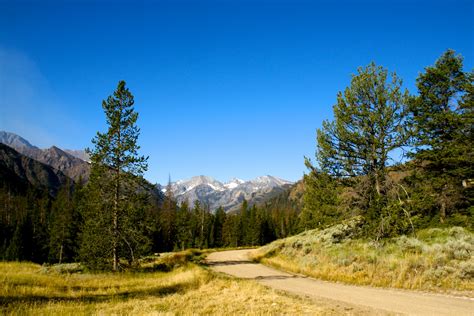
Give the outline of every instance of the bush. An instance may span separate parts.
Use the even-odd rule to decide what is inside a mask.
[[[448,242],[447,242],[445,246],[445,251],[450,258],[460,260],[466,260],[470,258],[471,254],[474,249],[474,245],[471,243],[469,243],[464,240],[452,240]]]
[[[43,273],[53,273],[62,274],[69,273],[67,274],[77,273],[81,273],[85,271],[86,270],[85,266],[80,263],[67,263],[65,264],[43,265],[41,269],[42,274]]]
[[[402,252],[421,253],[423,252],[424,248],[424,244],[419,240],[415,238],[407,237],[404,235],[396,239],[396,243],[400,248]]]
[[[328,245],[340,243],[348,239],[354,238],[360,236],[362,229],[363,222],[362,217],[358,216],[346,221],[323,230],[315,230],[311,232],[314,238],[314,241],[317,242],[324,243]]]
[[[459,278],[467,280],[474,280],[474,263],[473,261],[470,261],[466,262],[460,262],[459,265],[459,270],[458,272]]]
[[[141,267],[140,270],[147,271],[158,271],[167,272],[180,267],[185,266],[191,262],[199,262],[202,258],[202,252],[199,250],[193,249],[172,253],[166,253],[159,256],[145,257],[141,263]]]

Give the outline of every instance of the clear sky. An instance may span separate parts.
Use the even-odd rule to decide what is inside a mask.
[[[415,93],[414,82],[419,72],[433,63],[442,52],[451,47],[464,56],[466,69],[473,68],[474,16],[473,1],[279,1],[85,1],[0,1],[0,129],[19,134],[40,147],[56,146],[74,149],[87,147],[97,131],[105,131],[105,121],[100,102],[112,92],[119,80],[125,79],[135,98],[141,132],[142,153],[150,156],[147,178],[154,182],[166,183],[169,174],[175,180],[203,174],[225,181],[233,177],[247,179],[269,174],[292,180],[301,178],[305,170],[302,157],[315,155],[315,131],[324,119],[330,119],[337,92],[345,88],[358,67],[373,61],[399,74],[410,91]]]

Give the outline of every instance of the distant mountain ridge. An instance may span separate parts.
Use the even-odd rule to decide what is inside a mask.
[[[27,189],[32,188],[46,190],[50,195],[55,195],[62,186],[73,183],[64,173],[47,165],[24,155],[12,148],[0,142],[0,183],[3,185],[8,187],[15,192],[26,192]]]
[[[76,157],[76,156],[85,155],[84,151],[79,150],[69,151],[72,153],[69,153],[55,146],[53,146],[47,149],[41,149],[31,144],[27,140],[16,134],[3,131],[0,131],[0,142],[14,149],[20,153],[28,157],[50,166],[62,172],[76,182],[80,180],[87,181],[90,173],[90,167],[88,162],[82,159]]]
[[[229,182],[223,183],[211,177],[202,175],[193,177],[190,179],[177,181],[171,184],[172,193],[179,203],[186,201],[192,205],[196,200],[209,206],[210,210],[214,210],[221,206],[227,211],[233,211],[239,208],[244,199],[248,201],[250,205],[262,203],[267,199],[284,191],[293,183],[270,175],[258,177],[250,181],[246,181],[236,178],[232,178]],[[162,189],[166,192],[166,187]]]
[[[14,148],[29,150],[39,149],[38,147],[34,146],[25,139],[20,136],[13,133],[6,132],[4,131],[0,131],[0,143],[2,143]]]
[[[288,189],[292,182],[268,175],[259,177],[249,181],[233,178],[228,182],[224,183],[207,176],[197,176],[187,180],[182,180],[172,183],[171,190],[179,203],[187,200],[191,205],[197,200],[214,210],[221,206],[228,212],[237,211],[244,199],[248,201],[250,205],[259,204],[267,201]],[[54,172],[62,174],[77,182],[81,180],[86,183],[90,174],[90,163],[86,161],[89,158],[83,150],[64,150],[54,146],[47,149],[41,149],[33,145],[25,139],[18,135],[0,130],[0,142],[13,149],[18,153],[40,163],[52,168]],[[153,195],[161,199],[166,188],[158,186],[151,190]],[[34,170],[42,169],[35,165]],[[14,167],[19,164],[7,164]],[[58,182],[52,177],[53,183]],[[34,184],[39,181],[29,181]],[[49,169],[46,173],[51,173]],[[21,179],[26,178],[21,175]],[[30,171],[26,170],[24,174]]]

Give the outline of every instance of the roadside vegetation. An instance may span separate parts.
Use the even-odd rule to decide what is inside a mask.
[[[266,288],[252,281],[232,279],[214,273],[195,263],[200,260],[202,253],[197,251],[187,251],[144,259],[139,270],[117,273],[104,272],[100,273],[88,272],[78,263],[47,266],[23,262],[0,262],[1,283],[0,288],[0,314],[60,315],[121,314],[139,315],[150,314],[158,315],[189,314],[308,314],[330,314],[332,309],[319,306],[309,300],[283,295],[274,290]]]
[[[418,231],[414,236],[401,236],[378,241],[358,238],[363,228],[361,217],[350,220],[323,230],[309,230],[298,235],[276,241],[257,250],[254,256],[254,260],[289,271],[325,280],[338,281],[351,284],[446,292],[459,292],[463,295],[474,297],[474,234],[461,227],[441,228],[431,228]]]

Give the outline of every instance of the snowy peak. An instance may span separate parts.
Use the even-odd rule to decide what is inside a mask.
[[[263,184],[273,186],[279,186],[287,184],[291,184],[292,182],[279,178],[273,176],[267,175],[265,176],[257,177],[257,178],[251,181],[250,182],[258,184]]]
[[[292,183],[292,182],[268,175],[259,177],[249,181],[245,181],[241,179],[234,178],[227,182],[223,183],[211,177],[201,175],[184,180],[180,180],[171,184],[171,189],[178,202],[188,201],[191,204],[197,200],[208,205],[213,210],[221,206],[228,210],[230,210],[242,203],[243,199],[251,200],[256,197],[262,196],[276,190],[280,190],[284,187]]]
[[[228,182],[224,184],[225,188],[229,189],[233,189],[244,183],[245,183],[245,181],[237,178],[233,178]]]
[[[196,176],[186,180],[180,180],[176,182],[171,185],[174,195],[179,195],[193,190],[198,187],[206,186],[216,191],[221,191],[225,190],[224,185],[220,182],[210,177],[205,176],[201,175],[202,176]]]

